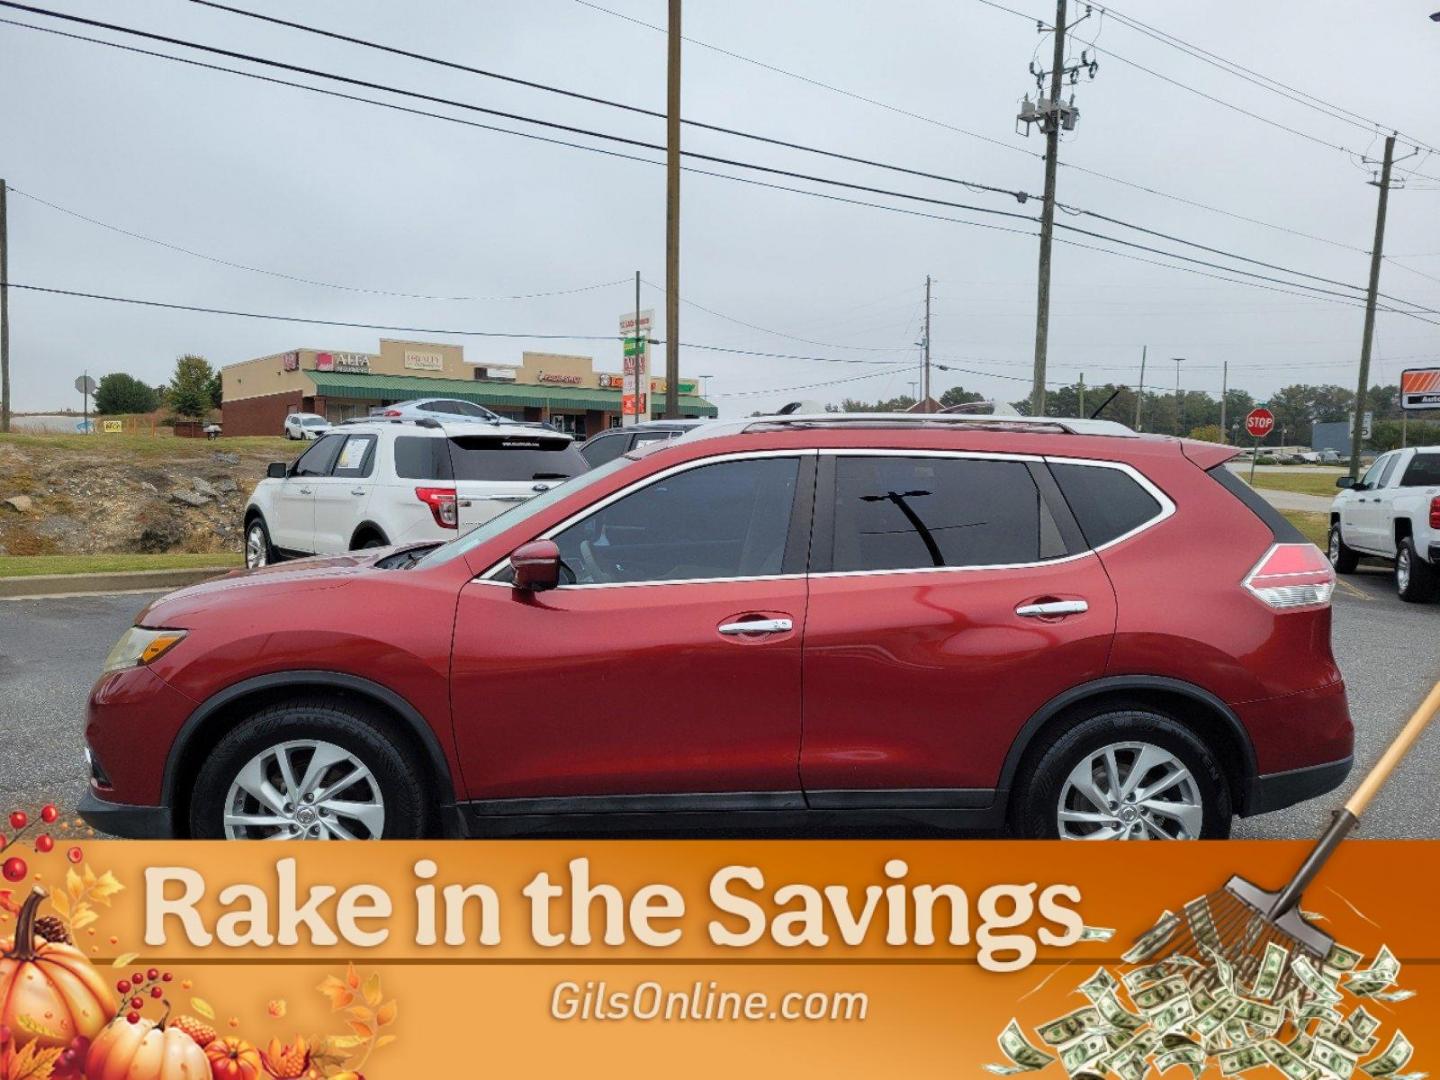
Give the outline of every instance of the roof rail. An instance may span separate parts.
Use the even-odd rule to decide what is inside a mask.
[[[1132,429],[1116,421],[1080,418],[1029,417],[1017,415],[993,415],[930,413],[825,413],[820,414],[759,417],[737,422],[719,434],[734,434],[752,431],[769,431],[789,428],[922,427],[947,428],[986,428],[999,431],[1063,433],[1067,434],[1139,437]]]

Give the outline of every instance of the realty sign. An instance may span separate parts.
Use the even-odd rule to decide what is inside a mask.
[[[619,324],[623,345],[622,424],[627,427],[649,416],[648,392],[649,384],[649,341],[654,315],[653,308],[621,315]]]
[[[1408,369],[1402,372],[1400,383],[1401,407],[1407,410],[1429,410],[1440,409],[1440,368]]]

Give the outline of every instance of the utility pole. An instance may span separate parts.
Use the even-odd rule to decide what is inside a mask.
[[[0,178],[0,432],[6,433],[10,432],[11,404],[9,364],[8,266],[7,189],[5,181]]]
[[[666,285],[666,383],[664,417],[677,419],[680,415],[678,400],[680,369],[679,359],[680,343],[679,318],[680,294],[679,277],[681,89],[681,0],[669,0],[667,80]]]
[[[1083,417],[1086,415],[1085,410],[1085,381],[1084,374],[1082,371],[1079,376],[1078,389],[1078,416]]]
[[[1175,433],[1177,437],[1181,436],[1183,425],[1183,402],[1180,384],[1180,368],[1183,358],[1173,358],[1176,365],[1176,389],[1175,393],[1176,405],[1176,428]]]
[[[1378,181],[1379,192],[1375,232],[1367,295],[1357,391],[1352,429],[1350,472],[1351,479],[1358,479],[1363,435],[1363,418],[1367,399],[1378,290],[1381,269],[1386,219],[1396,137],[1394,133],[1385,140],[1383,164]]]
[[[1222,391],[1220,401],[1220,416],[1221,444],[1227,443],[1226,410],[1226,398],[1228,391],[1228,359],[1222,362]]]
[[[921,406],[922,412],[928,412],[931,395],[931,277],[927,275],[926,282],[925,306],[924,349],[924,360]]]
[[[1145,386],[1144,382],[1146,361],[1149,346],[1142,346],[1142,358],[1140,368],[1139,381],[1136,392],[1135,417],[1135,431],[1141,431],[1141,408]]]

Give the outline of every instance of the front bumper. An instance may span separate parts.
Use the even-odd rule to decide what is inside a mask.
[[[81,817],[98,831],[121,837],[139,839],[166,839],[175,837],[171,807],[127,804],[105,801],[93,789],[87,791],[81,799],[77,810]]]
[[[1330,792],[1344,783],[1352,768],[1353,757],[1347,756],[1341,760],[1287,771],[1256,776],[1252,781],[1245,805],[1246,816],[1277,811]]]

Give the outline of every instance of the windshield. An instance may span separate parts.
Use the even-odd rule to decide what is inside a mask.
[[[312,416],[303,419],[302,423],[306,426],[324,426],[328,423],[324,418],[317,416]]]
[[[417,565],[432,566],[447,562],[464,554],[509,529],[542,512],[560,500],[594,484],[598,481],[633,463],[633,459],[622,456],[588,471],[573,479],[558,485],[519,504],[486,521],[470,532],[438,547],[423,557]]]

